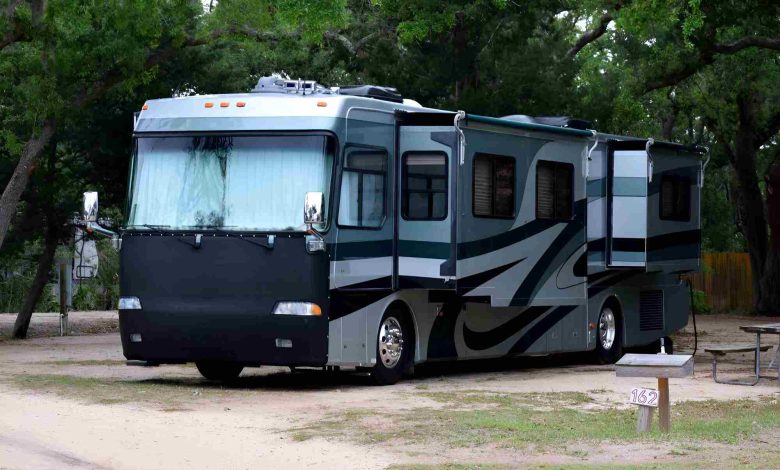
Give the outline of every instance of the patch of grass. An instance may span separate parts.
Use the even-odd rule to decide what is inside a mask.
[[[594,402],[588,394],[579,392],[535,393],[512,394],[489,392],[478,390],[466,390],[454,392],[433,392],[419,394],[439,402],[456,407],[467,405],[491,405],[501,407],[517,406],[540,407],[570,407]]]
[[[685,455],[686,451],[695,449],[694,445],[710,443],[737,445],[767,430],[777,433],[780,426],[780,399],[757,401],[750,400],[686,402],[675,404],[672,409],[672,431],[668,434],[659,432],[656,420],[654,431],[640,436],[635,431],[636,411],[632,409],[583,410],[569,405],[591,402],[587,394],[500,394],[475,391],[458,392],[429,392],[422,395],[449,405],[443,408],[419,408],[402,413],[382,414],[374,418],[383,421],[383,432],[378,439],[418,443],[432,440],[442,442],[448,446],[465,448],[484,445],[524,449],[533,448],[541,450],[563,446],[573,443],[601,443],[670,442],[676,446],[673,455]],[[331,430],[341,426],[341,435],[347,435],[344,429],[352,428],[349,433],[362,437],[373,432],[359,420],[347,418],[340,423],[329,423]]]
[[[453,435],[449,439],[467,445],[471,442],[492,442],[513,447],[524,447],[530,443],[544,446],[577,441],[618,441],[642,439],[651,440],[699,440],[733,444],[753,435],[768,427],[780,425],[776,417],[780,415],[780,402],[764,403],[748,400],[729,402],[719,402],[713,401],[680,403],[673,406],[672,431],[668,436],[656,430],[640,437],[635,433],[635,410],[624,410],[584,411],[568,408],[558,408],[551,411],[541,412],[522,407],[501,407],[497,409],[466,412],[437,411],[446,415],[430,418],[444,420],[449,424],[440,431],[453,430]]]
[[[497,464],[459,464],[449,463],[447,464],[435,464],[431,465],[423,464],[399,465],[394,465],[387,468],[389,470],[500,470],[517,468],[519,467]],[[604,470],[634,470],[639,468],[644,469],[663,469],[670,468],[679,469],[680,467],[675,464],[629,465],[584,465],[580,464],[568,465],[559,465],[523,465],[522,468],[544,469],[567,470],[597,469]]]
[[[387,468],[390,470],[499,470],[508,469],[512,467],[504,465],[486,464],[438,464],[434,465],[414,464],[409,465],[393,465]]]
[[[349,438],[362,443],[369,443],[378,442],[390,438],[389,434],[375,432],[371,426],[364,425],[363,421],[368,418],[377,414],[368,410],[357,409],[359,410],[349,410],[345,412],[334,413],[323,419],[308,425],[292,429],[291,437],[295,441],[299,442],[308,440],[314,438],[329,438],[335,436],[340,436]]]
[[[62,397],[100,404],[114,404],[138,402],[143,403],[157,403],[172,407],[179,403],[217,396],[223,393],[220,389],[208,389],[184,383],[169,383],[153,380],[145,380],[135,381],[104,378],[81,377],[72,375],[41,374],[15,375],[9,381],[18,388],[25,390],[55,394]]]
[[[426,397],[438,402],[457,407],[480,405],[509,406],[513,403],[512,397],[508,394],[495,393],[480,391],[476,391],[466,390],[468,391],[448,392],[429,392],[418,394],[418,396]]]

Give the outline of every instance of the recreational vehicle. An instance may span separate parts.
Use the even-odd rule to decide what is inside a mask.
[[[244,367],[279,365],[294,367],[352,367],[370,371],[378,384],[394,383],[422,362],[586,351],[602,362],[614,362],[625,348],[649,345],[687,325],[690,295],[679,274],[700,269],[700,189],[703,176],[702,150],[650,139],[603,134],[578,119],[517,116],[498,118],[426,108],[383,86],[324,87],[313,82],[264,77],[251,93],[148,100],[136,117],[126,223],[121,231],[120,328],[124,356],[131,362],[149,365],[193,362],[207,379],[227,380],[237,377]],[[91,214],[90,230],[100,230]]]

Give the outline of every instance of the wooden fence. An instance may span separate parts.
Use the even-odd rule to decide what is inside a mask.
[[[707,301],[713,312],[748,312],[752,310],[752,276],[748,254],[740,252],[706,252],[702,254],[703,267],[702,271],[691,276],[694,289],[703,291]]]

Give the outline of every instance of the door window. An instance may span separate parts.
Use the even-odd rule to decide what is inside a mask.
[[[406,152],[403,158],[403,190],[402,213],[405,220],[444,220],[447,215],[447,157],[445,153],[421,152]]]
[[[660,218],[664,220],[689,221],[691,215],[690,208],[691,204],[690,201],[691,196],[690,191],[690,187],[691,183],[689,178],[681,176],[668,175],[664,175],[661,180],[660,203]]]
[[[383,150],[361,150],[347,151],[342,176],[338,220],[339,226],[361,228],[378,228],[382,226],[385,217],[386,175],[387,153]]]

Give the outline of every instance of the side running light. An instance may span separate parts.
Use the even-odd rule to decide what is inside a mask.
[[[322,312],[320,307],[316,304],[307,302],[278,302],[273,313],[277,315],[286,315],[309,316],[321,316]]]
[[[326,247],[325,241],[322,238],[310,235],[307,235],[305,240],[306,248],[307,252],[311,253],[321,251],[325,251]]]

